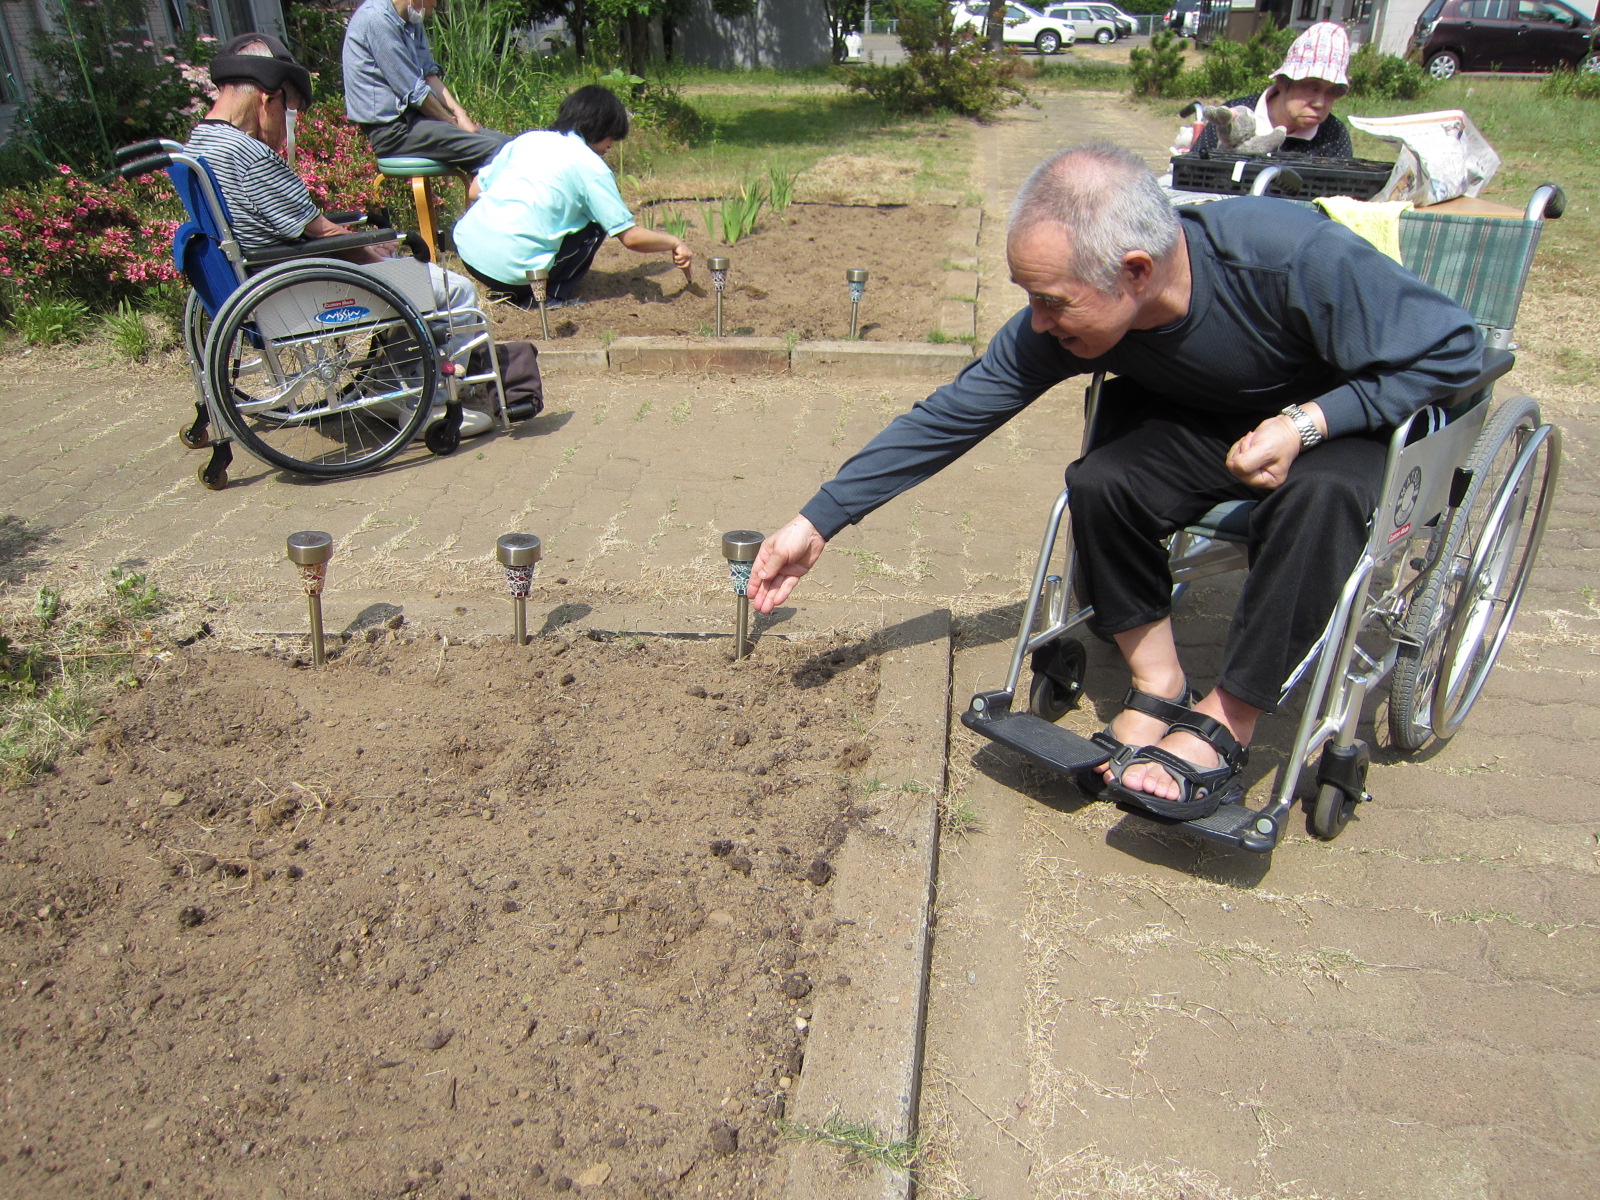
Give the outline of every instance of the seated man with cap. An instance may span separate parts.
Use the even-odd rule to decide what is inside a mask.
[[[242,250],[305,243],[352,232],[322,215],[306,186],[281,155],[292,143],[295,117],[312,103],[311,76],[271,34],[245,33],[226,44],[210,64],[210,75],[219,92],[213,106],[192,132],[186,149],[210,166],[228,210],[230,224]],[[436,305],[444,311],[478,307],[476,288],[466,277],[429,265]],[[361,264],[391,258],[397,245],[392,242],[340,251],[334,256]],[[462,436],[484,433],[493,425],[487,415],[468,410],[463,413]],[[454,328],[454,341],[473,336],[479,326]]]

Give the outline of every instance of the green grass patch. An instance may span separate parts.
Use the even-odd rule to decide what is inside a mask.
[[[56,588],[40,587],[30,601],[9,596],[3,622],[8,632],[0,635],[0,785],[29,783],[77,744],[97,720],[101,706],[119,691],[138,687],[137,655],[154,637],[147,623],[168,608],[168,598],[142,573],[114,569],[103,592],[79,603],[69,603]]]
[[[894,1139],[878,1132],[870,1123],[850,1121],[836,1113],[819,1126],[814,1127],[779,1119],[777,1125],[783,1136],[791,1140],[815,1142],[836,1147],[846,1152],[851,1162],[868,1162],[901,1171],[910,1171],[921,1151],[919,1139]]]

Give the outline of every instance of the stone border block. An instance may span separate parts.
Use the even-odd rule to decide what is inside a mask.
[[[641,373],[703,373],[762,374],[781,373],[789,369],[789,354],[786,341],[778,338],[746,337],[703,341],[690,341],[679,338],[621,337],[612,342],[607,351],[610,368],[615,371]]]
[[[950,378],[972,357],[972,347],[962,344],[907,343],[876,343],[856,341],[817,341],[796,343],[790,357],[793,370],[861,377],[884,375]]]

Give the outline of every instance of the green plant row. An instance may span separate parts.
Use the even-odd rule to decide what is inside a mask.
[[[1129,54],[1129,78],[1134,95],[1224,100],[1261,91],[1270,80],[1272,71],[1281,63],[1297,31],[1266,26],[1242,43],[1218,41],[1204,48],[1199,64],[1188,69],[1184,65],[1185,40],[1162,30],[1152,35],[1148,48],[1136,47]],[[1418,65],[1380,51],[1370,44],[1362,46],[1352,57],[1348,73],[1352,98],[1407,100],[1421,96],[1433,82]]]

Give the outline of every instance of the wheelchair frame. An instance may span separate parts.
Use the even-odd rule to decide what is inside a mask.
[[[434,454],[449,454],[460,442],[460,384],[492,384],[502,429],[511,421],[487,315],[480,306],[439,307],[426,264],[404,257],[358,266],[327,255],[403,237],[391,229],[369,229],[304,244],[243,252],[233,232],[225,200],[204,160],[174,141],[144,142],[118,150],[119,172],[128,179],[165,168],[190,218],[174,239],[174,261],[192,285],[184,316],[184,342],[197,392],[195,420],[179,429],[184,447],[213,449],[197,476],[208,489],[225,488],[235,439],[271,466],[321,479],[372,471],[397,456],[426,426],[425,443]],[[459,328],[477,329],[446,354],[432,326],[442,321],[446,340]],[[471,353],[485,349],[490,369],[473,374],[465,368]],[[432,419],[440,376],[447,391],[443,418]]]
[[[1419,274],[1490,320],[1484,373],[1442,403],[1426,406],[1393,432],[1368,544],[1344,586],[1322,635],[1284,688],[1284,696],[1310,677],[1293,744],[1277,774],[1269,804],[1256,811],[1239,802],[1192,821],[1164,818],[1130,803],[1118,807],[1149,820],[1179,827],[1203,839],[1256,852],[1274,850],[1306,769],[1317,756],[1309,826],[1319,838],[1337,837],[1366,793],[1370,746],[1356,736],[1366,698],[1392,676],[1389,722],[1395,745],[1408,751],[1456,732],[1481,692],[1510,628],[1542,539],[1559,470],[1561,431],[1540,421],[1538,405],[1525,395],[1509,399],[1490,417],[1494,384],[1513,368],[1510,329],[1543,218],[1559,216],[1564,200],[1558,187],[1538,188],[1516,230],[1513,295],[1481,293],[1488,241],[1504,231],[1487,226],[1464,262],[1459,244],[1440,249],[1440,237],[1407,238]],[[970,728],[1055,770],[1078,775],[1108,760],[1105,749],[1055,724],[1081,696],[1086,657],[1082,644],[1066,635],[1091,620],[1092,606],[1067,614],[1074,564],[1070,526],[1062,533],[1070,492],[1063,488],[1051,509],[1004,685],[974,695],[961,720]],[[1175,604],[1191,582],[1246,566],[1247,500],[1218,506],[1170,539]],[[1083,454],[1091,448],[1103,377],[1096,374],[1086,393]],[[1027,712],[1011,712],[1025,655],[1033,672]],[[1058,547],[1065,564],[1061,574],[1049,571]]]

